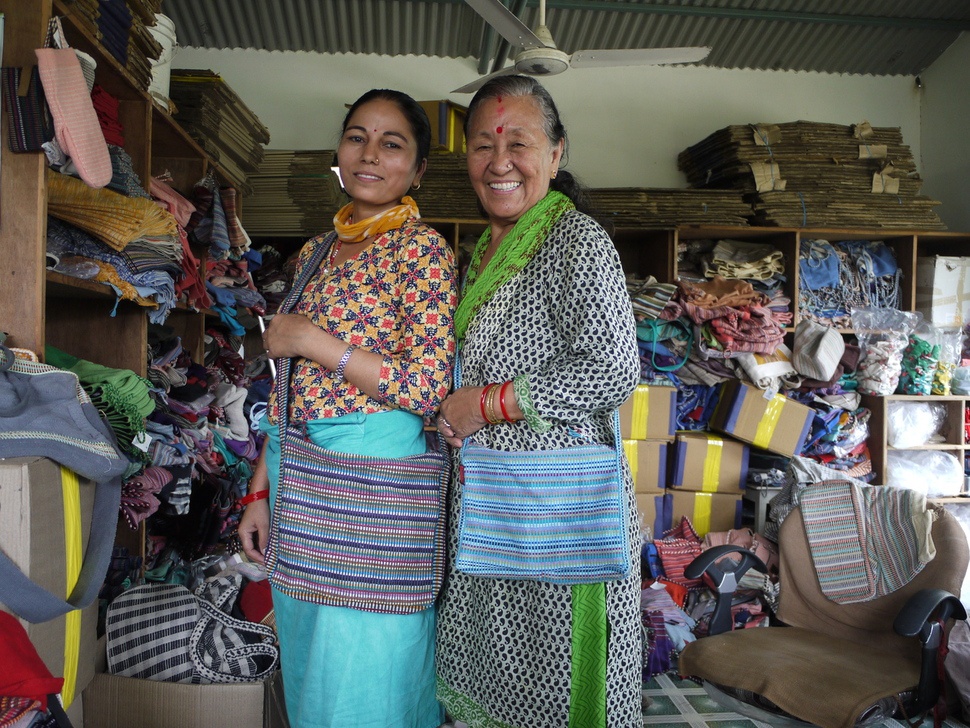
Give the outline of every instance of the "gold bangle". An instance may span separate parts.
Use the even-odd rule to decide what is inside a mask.
[[[490,424],[498,424],[504,420],[497,412],[495,399],[497,394],[500,389],[500,385],[494,385],[489,391],[486,403],[486,418]]]

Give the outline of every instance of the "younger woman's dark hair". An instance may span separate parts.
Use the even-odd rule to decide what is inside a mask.
[[[422,106],[406,93],[389,89],[372,89],[357,99],[349,109],[342,122],[341,132],[345,131],[352,116],[360,106],[374,100],[383,100],[395,103],[408,122],[417,144],[417,154],[416,165],[429,156],[431,143],[431,126],[427,114]]]
[[[464,124],[464,130],[467,139],[470,122],[481,103],[488,99],[502,97],[533,97],[542,114],[543,130],[552,145],[556,145],[562,140],[564,145],[562,158],[557,175],[550,183],[551,188],[568,196],[580,211],[591,213],[591,204],[585,188],[574,174],[561,168],[567,163],[569,143],[566,131],[556,104],[547,90],[533,77],[524,75],[514,74],[494,78],[484,84],[476,93],[469,105]]]

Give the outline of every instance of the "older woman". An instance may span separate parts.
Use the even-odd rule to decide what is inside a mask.
[[[571,174],[559,168],[566,150],[566,133],[552,98],[536,80],[522,76],[503,76],[483,85],[470,104],[466,125],[469,176],[490,223],[474,251],[456,320],[463,385],[444,400],[437,427],[455,448],[469,435],[486,447],[508,451],[562,448],[574,443],[576,431],[600,443],[614,445],[613,412],[635,389],[639,372],[634,322],[618,256],[609,236],[592,218],[575,208],[582,192]],[[473,727],[557,728],[590,727],[630,728],[641,725],[641,664],[639,541],[632,482],[625,464],[624,483],[633,570],[628,578],[596,584],[570,585],[476,577],[455,570],[452,559],[440,603],[437,636],[438,696],[454,719]],[[452,555],[456,548],[463,484],[457,467],[450,507]],[[489,384],[500,385],[502,397],[482,395]]]

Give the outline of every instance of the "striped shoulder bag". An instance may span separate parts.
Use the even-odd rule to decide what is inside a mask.
[[[281,359],[276,379],[281,444],[279,485],[273,505],[266,563],[271,583],[286,594],[305,601],[372,612],[406,614],[432,607],[443,579],[445,556],[445,499],[451,461],[440,435],[434,448],[425,453],[402,458],[383,458],[335,452],[313,443],[300,428],[288,423],[289,379],[292,359]],[[280,309],[281,314],[290,310],[330,246],[323,241]]]
[[[632,568],[631,546],[627,522],[627,502],[624,494],[618,412],[613,411],[614,447],[589,442],[555,450],[501,451],[485,447],[466,437],[460,453],[461,499],[455,567],[459,572],[481,577],[540,581],[561,584],[591,583],[622,579],[630,575]],[[460,387],[460,367],[456,366],[456,387]]]

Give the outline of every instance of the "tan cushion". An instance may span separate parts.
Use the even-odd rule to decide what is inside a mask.
[[[718,685],[749,690],[765,697],[792,715],[825,728],[851,728],[860,714],[880,699],[914,687],[919,681],[919,663],[894,653],[859,646],[853,647],[838,639],[792,627],[746,629],[698,640],[688,645],[680,655],[679,674],[694,676]]]

